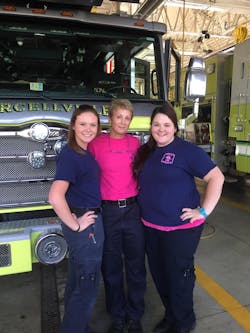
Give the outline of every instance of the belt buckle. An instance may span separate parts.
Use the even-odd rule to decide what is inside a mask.
[[[118,207],[121,208],[125,208],[127,206],[126,199],[119,199],[118,202]]]

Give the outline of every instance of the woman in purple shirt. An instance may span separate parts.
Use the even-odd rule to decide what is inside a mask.
[[[97,297],[99,284],[102,258],[104,235],[101,212],[100,173],[98,165],[94,158],[87,150],[88,143],[93,140],[100,131],[100,126],[99,117],[96,111],[92,106],[86,105],[82,105],[74,111],[71,119],[68,139],[68,143],[63,149],[58,157],[55,177],[49,193],[49,201],[62,222],[62,230],[68,245],[69,250],[68,269],[68,275],[64,299],[64,315],[60,331],[60,333],[91,333],[88,322]]]
[[[154,333],[188,333],[195,327],[195,316],[193,308],[193,290],[195,281],[194,256],[199,242],[205,219],[214,209],[220,197],[224,180],[224,176],[207,154],[202,149],[191,143],[183,140],[177,136],[178,128],[176,113],[170,104],[165,104],[154,109],[151,118],[151,133],[149,141],[140,147],[134,161],[134,173],[139,182],[139,204],[141,208],[141,218],[145,227],[146,249],[150,270],[155,284],[165,309],[164,318],[155,326]],[[195,183],[195,176],[203,179],[207,184],[202,204]]]

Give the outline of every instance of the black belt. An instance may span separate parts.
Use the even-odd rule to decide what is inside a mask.
[[[72,213],[76,214],[77,217],[79,217],[86,213],[86,212],[90,211],[94,211],[95,214],[98,214],[102,212],[102,211],[101,207],[71,207],[70,205],[70,209]]]
[[[133,196],[135,197],[131,197],[117,200],[102,200],[102,204],[104,205],[107,204],[114,205],[120,208],[124,208],[128,205],[135,203],[137,200],[137,196]]]

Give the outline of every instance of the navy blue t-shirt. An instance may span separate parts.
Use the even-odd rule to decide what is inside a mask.
[[[215,167],[214,163],[203,149],[189,142],[183,140],[177,137],[169,145],[162,147],[157,147],[153,153],[146,161],[139,178],[139,203],[141,207],[142,218],[148,222],[161,226],[176,226],[187,223],[189,220],[183,221],[180,218],[183,208],[195,208],[200,205],[200,195],[196,188],[194,177],[203,178],[209,171]]]
[[[70,183],[69,187],[66,193],[66,198],[67,202],[70,206],[77,207],[101,207],[100,180],[100,174],[99,167],[93,156],[87,151],[82,155],[76,152],[66,145],[63,149],[59,155],[57,160],[55,180],[64,180]]]

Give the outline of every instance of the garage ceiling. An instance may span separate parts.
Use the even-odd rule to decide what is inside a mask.
[[[226,50],[230,51],[234,45],[250,35],[250,0],[148,0],[141,0],[137,3],[118,2],[114,1],[104,0],[101,7],[96,7],[95,11],[106,14],[122,13],[132,15],[136,15],[149,21],[157,21],[165,23],[167,27],[167,33],[163,38],[171,38],[176,49],[182,57],[182,65],[185,66],[189,60],[190,56],[195,55],[205,57],[211,56],[212,54]]]

